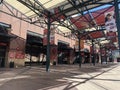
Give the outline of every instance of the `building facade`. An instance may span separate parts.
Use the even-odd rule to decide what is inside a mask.
[[[2,12],[0,12],[0,67],[9,67],[10,63],[10,62],[14,62],[15,67],[24,66],[26,65],[24,64],[31,64],[28,62],[32,62],[34,63],[38,62],[45,61],[46,53],[46,44],[45,46],[43,42],[44,34],[44,28],[42,28],[33,24],[31,24],[23,20],[21,20],[13,16],[11,16]],[[73,59],[73,57],[68,57],[72,55],[75,43],[76,42],[75,39],[73,39],[66,37],[59,35],[61,34],[55,33],[54,36],[54,43],[55,44],[51,45],[51,63],[55,62],[53,61],[57,62],[59,54],[61,54],[61,53],[68,56],[63,59],[69,59],[69,64]],[[6,13],[8,9],[5,7],[1,5],[0,8],[2,11],[6,11]],[[14,11],[17,12],[18,16],[19,16],[23,15],[18,11]],[[67,48],[65,51],[64,48]],[[69,52],[71,53],[66,53]]]

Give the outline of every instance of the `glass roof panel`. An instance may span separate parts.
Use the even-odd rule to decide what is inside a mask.
[[[38,0],[44,7],[48,9],[58,7],[56,6],[60,6],[60,5],[65,3],[67,1],[65,0]]]
[[[39,4],[49,10],[52,9],[53,9],[60,6],[60,8],[64,6],[63,10],[64,10],[71,7],[72,8],[74,7],[67,1],[69,0],[25,0],[27,1],[26,2],[30,2],[29,1],[33,3],[34,5],[35,2],[39,2],[38,6]],[[31,11],[31,12],[28,13],[30,14],[25,13],[31,10],[28,8],[27,7],[16,0],[5,0],[8,4],[9,2],[9,4],[17,9],[28,16],[30,16],[35,13]],[[79,6],[80,5],[85,2],[93,3],[88,0],[84,0],[84,2],[81,0],[74,0],[78,3],[75,4],[77,5],[79,9],[83,7]],[[74,9],[71,9],[66,12],[68,16],[72,14],[76,14],[80,12],[78,12]],[[88,9],[93,8],[100,5],[96,4],[92,5],[94,4],[90,5],[87,6]],[[100,0],[101,3],[106,2],[110,2],[113,0]],[[24,0],[20,0],[24,2],[25,2]]]
[[[16,0],[6,0],[7,3],[14,7],[14,8],[18,10],[27,16],[30,16],[36,13],[33,12],[28,8],[27,7]]]
[[[24,5],[16,0],[6,0],[7,3],[11,5],[11,6],[15,8],[27,16],[31,16],[35,14],[34,12]],[[39,1],[42,6],[43,4],[43,8],[44,7],[47,9],[49,9],[57,7],[67,2],[66,0],[37,0]],[[34,3],[36,1],[33,0],[29,0]]]

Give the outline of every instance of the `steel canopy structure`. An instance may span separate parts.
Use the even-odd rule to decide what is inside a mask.
[[[0,12],[2,12],[12,16],[30,23],[36,25],[40,27],[47,28],[48,30],[48,36],[47,55],[48,57],[46,58],[49,59],[50,45],[49,41],[50,39],[50,31],[51,27],[58,28],[56,27],[60,26],[64,27],[70,30],[70,34],[72,34],[79,39],[79,43],[81,38],[84,35],[88,35],[90,41],[91,40],[97,42],[99,42],[103,40],[101,39],[98,40],[98,39],[99,38],[97,37],[91,38],[93,37],[89,34],[93,32],[97,32],[101,33],[102,37],[99,37],[100,39],[101,38],[105,37],[104,39],[106,40],[106,37],[104,34],[105,33],[104,30],[105,30],[104,25],[105,25],[104,20],[104,13],[108,11],[114,10],[114,6],[116,6],[115,9],[118,9],[117,5],[120,3],[120,0],[2,0],[2,5],[8,8],[9,12],[6,12],[1,9],[0,8]],[[96,12],[91,12],[93,8],[98,8],[100,9],[100,7],[105,5],[108,5],[109,7],[103,9],[95,11]],[[117,16],[118,12],[119,11],[115,11],[117,12],[116,16],[119,18],[119,16]],[[21,14],[20,16],[18,13],[18,12]],[[63,29],[62,31],[64,33],[65,33]],[[47,71],[49,66],[49,65],[47,67]],[[49,64],[49,60],[48,59],[48,64]],[[80,48],[79,46],[79,50],[80,52]],[[8,7],[11,6],[11,8]],[[14,11],[17,10],[16,12]],[[120,34],[119,32],[118,35]]]
[[[14,8],[21,12],[22,14],[26,16],[26,18],[24,17],[18,17],[24,20],[29,19],[26,21],[28,21],[33,24],[34,22],[34,24],[39,22],[39,24],[41,19],[39,17],[41,16],[46,17],[46,12],[50,12],[52,16],[55,20],[53,21],[58,21],[60,22],[62,18],[66,20],[71,18],[70,17],[76,14],[83,15],[84,12],[96,7],[98,7],[102,5],[109,4],[113,4],[113,0],[105,0],[107,1],[101,0],[59,0],[61,1],[57,0],[56,1],[52,0],[44,0],[46,1],[40,0],[11,0],[13,1],[9,0],[4,0],[3,5],[5,5],[7,7],[8,4],[12,6],[12,9],[9,8],[9,10],[11,10],[11,13],[8,14],[14,14],[14,12],[12,12],[12,11]],[[90,18],[94,19],[92,17],[92,16]],[[64,25],[68,27],[66,24]],[[63,20],[62,21],[61,23],[63,23]],[[59,16],[60,18],[57,17]],[[63,24],[62,26],[64,26]]]
[[[48,12],[50,12],[52,24],[51,24],[54,28],[61,27],[59,26],[66,27],[61,29],[64,29],[60,31],[62,31],[62,33],[70,32],[69,34],[77,35],[78,36],[77,34],[80,33],[82,34],[86,32],[83,31],[87,31],[84,29],[90,29],[94,27],[95,27],[95,30],[99,30],[98,26],[99,27],[105,26],[104,25],[104,19],[101,18],[104,18],[104,12],[113,10],[114,7],[106,8],[102,10],[98,10],[97,12],[90,12],[90,10],[104,5],[108,5],[112,6],[114,5],[114,1],[112,0],[59,0],[44,0],[46,1],[40,0],[4,0],[3,3],[7,8],[9,4],[12,7],[8,9],[11,11],[9,12],[5,12],[1,10],[0,11],[8,14],[23,20],[41,27],[46,28],[47,28],[46,24],[47,22]],[[14,12],[14,9],[16,9],[21,12],[22,16],[21,17],[16,14],[18,12]],[[68,28],[67,32],[66,29],[66,28]],[[77,17],[72,17],[75,16]]]
[[[47,15],[46,12],[50,12],[52,17],[51,16],[52,20],[54,18],[53,22],[54,21],[53,25],[57,27],[58,25],[61,26],[66,27],[71,30],[73,35],[73,32],[78,32],[78,30],[83,30],[86,28],[90,28],[91,26],[93,27],[97,25],[98,26],[100,26],[104,24],[104,22],[98,22],[101,20],[95,20],[96,16],[97,18],[96,13],[94,16],[94,12],[92,15],[91,12],[89,10],[100,6],[102,5],[109,4],[113,5],[113,0],[106,0],[108,1],[100,0],[70,0],[67,1],[63,0],[59,1],[55,1],[52,4],[53,0],[44,1],[40,0],[10,0],[6,0],[3,4],[7,6],[7,4],[12,5],[15,9],[19,10],[22,14],[26,16],[26,18],[24,17],[22,18],[21,16],[21,19],[25,20],[33,24],[38,25],[41,23],[42,24],[45,24],[46,19]],[[86,23],[86,27],[77,27],[80,26],[80,23],[77,23],[78,20],[83,22],[84,23],[84,26]],[[72,18],[73,15],[77,15],[76,14],[80,16],[77,20],[76,18],[78,17]],[[84,15],[84,12],[87,12],[87,15]],[[62,30],[63,33],[66,30]],[[100,16],[101,13],[97,15]],[[81,19],[81,15],[82,17],[84,19]],[[12,4],[15,3],[14,5]],[[13,14],[12,10],[11,11]],[[45,18],[43,18],[44,16]],[[67,20],[67,24],[66,22]],[[84,22],[82,21],[86,21]],[[68,23],[69,21],[69,25]],[[41,26],[43,25],[39,25]],[[80,32],[82,31],[79,31]]]
[[[66,27],[75,32],[77,32],[77,30],[82,29],[83,31],[83,28],[79,28],[75,27],[74,23],[80,19],[78,19],[73,21],[74,17],[73,19],[71,19],[73,15],[76,15],[83,16],[84,20],[86,20],[88,25],[95,25],[96,23],[96,21],[94,21],[94,15],[91,15],[91,12],[89,10],[100,6],[108,4],[112,5],[114,4],[113,0],[54,0],[44,0],[46,1],[40,0],[9,0],[4,0],[3,2],[3,6],[4,4],[7,8],[7,5],[11,5],[12,6],[11,10],[9,7],[10,12],[9,14],[21,19],[29,22],[33,24],[39,25],[40,23],[44,24],[46,20],[45,20],[47,17],[47,12],[51,12],[50,13],[52,17],[50,18],[54,20],[52,21],[57,21],[59,26],[62,26]],[[21,17],[14,14],[15,13],[11,11],[14,9],[16,9],[21,12],[24,16]],[[70,25],[69,25],[65,22],[63,22],[67,20],[68,22],[69,20]],[[84,12],[87,12],[88,14],[86,17],[84,14]],[[46,18],[43,18],[44,17]],[[94,22],[91,22],[92,21]]]

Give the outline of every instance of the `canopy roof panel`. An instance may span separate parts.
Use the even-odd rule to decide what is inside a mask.
[[[81,13],[81,11],[83,12],[96,7],[103,5],[106,3],[112,2],[114,0],[4,0],[12,6],[28,16],[34,15],[36,13],[33,13],[31,9],[29,8],[31,7],[28,8],[27,4],[31,5],[33,7],[36,7],[40,9],[41,11],[41,12],[45,10],[51,11],[52,9],[54,12],[55,8],[58,8],[59,6],[59,12],[57,13],[61,13],[67,15],[65,16],[70,16],[76,14]],[[74,6],[75,4],[75,8]],[[87,6],[87,10],[86,8]],[[35,9],[37,8],[33,8]]]
[[[65,0],[20,0],[23,1],[28,2],[32,4],[35,4],[36,1],[38,1],[40,5],[46,9],[48,9],[49,10],[59,6],[67,1]],[[32,16],[36,15],[35,14],[33,11],[21,3],[20,4],[19,0],[4,0],[13,7],[15,8],[24,14],[29,17]]]
[[[51,9],[59,6],[68,1],[64,0],[38,0],[46,9],[50,9],[51,7]],[[30,0],[33,1],[34,3],[34,0]]]
[[[104,31],[95,31],[97,32],[93,32],[88,35],[91,37],[93,38],[91,39],[101,38],[105,36],[103,32]]]
[[[81,29],[93,27],[94,27],[96,23],[98,26],[106,24],[105,23],[105,13],[109,12],[114,11],[114,7],[112,6],[107,8],[106,8],[92,12],[89,13],[91,14],[88,13],[82,16],[80,16],[82,15],[71,18],[71,22],[75,24],[76,27],[80,30]]]
[[[92,31],[82,36],[81,39],[85,40],[94,39],[98,39],[106,37],[105,36],[105,32],[102,30],[98,30],[96,31]]]
[[[11,5],[11,6],[15,8],[24,14],[29,17],[30,16],[36,14],[27,7],[21,3],[16,0],[6,0],[7,3]]]
[[[34,17],[39,16],[44,17],[45,19],[47,18],[46,15],[47,12],[50,12],[52,16],[51,16],[52,18],[50,19],[54,19],[54,23],[56,21],[60,24],[62,24],[58,27],[61,28],[60,26],[62,26],[66,27],[72,31],[74,31],[76,34],[76,31],[79,32],[78,30],[85,30],[87,28],[92,28],[97,26],[101,26],[104,25],[105,22],[104,17],[104,13],[107,12],[114,10],[114,8],[112,7],[107,8],[99,10],[94,11],[96,12],[91,12],[91,9],[101,6],[106,5],[112,5],[114,1],[115,0],[4,0],[5,4],[6,2],[10,5],[15,8],[19,11],[21,12],[28,17],[32,19],[30,23],[38,23],[39,20],[40,22],[40,18],[36,19],[36,21],[32,21]],[[70,30],[64,29],[62,27],[62,32],[66,32]],[[103,37],[101,32],[100,31],[101,37]],[[73,17],[73,15],[75,15],[78,17]],[[68,21],[69,22],[65,22],[67,19]],[[64,22],[63,21],[61,20],[64,20]],[[96,38],[95,36],[94,38]],[[74,26],[76,27],[73,27]]]

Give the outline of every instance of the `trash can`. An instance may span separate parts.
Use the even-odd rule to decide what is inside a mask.
[[[56,62],[54,60],[53,65],[56,65]]]
[[[10,68],[14,68],[14,62],[11,61],[9,65]]]

